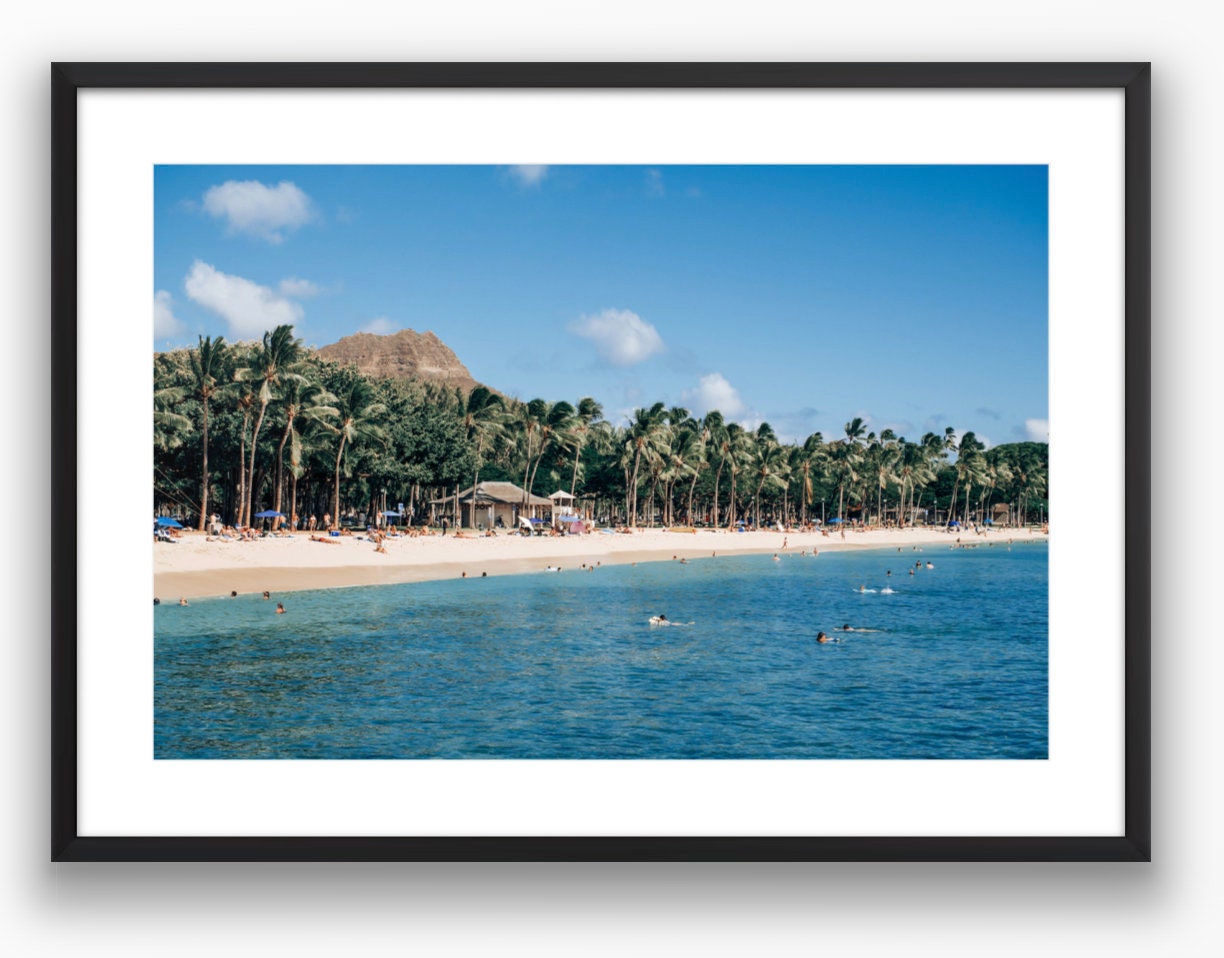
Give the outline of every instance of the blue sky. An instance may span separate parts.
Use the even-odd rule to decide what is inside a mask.
[[[291,322],[308,345],[322,346],[357,331],[431,330],[453,349],[477,380],[522,399],[599,399],[611,420],[658,399],[700,414],[713,407],[750,426],[767,420],[783,438],[800,440],[816,429],[834,439],[853,415],[916,440],[927,430],[973,430],[993,444],[1047,436],[1047,172],[1045,166],[501,166],[162,166],[155,169],[155,349],[194,344],[198,334],[250,340],[280,322]]]

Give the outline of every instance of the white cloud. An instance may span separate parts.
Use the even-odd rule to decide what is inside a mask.
[[[522,187],[536,187],[545,179],[550,168],[546,165],[515,165],[508,168],[510,173]]]
[[[1025,420],[1025,432],[1029,441],[1042,442],[1049,442],[1049,420],[1042,418],[1030,418]]]
[[[665,349],[663,341],[656,328],[630,310],[607,309],[594,316],[583,316],[569,327],[570,331],[593,342],[600,356],[615,366],[628,366],[636,364]]]
[[[229,181],[206,190],[202,200],[202,210],[216,218],[226,219],[231,233],[245,233],[279,245],[284,239],[284,231],[296,229],[315,218],[314,208],[309,196],[292,183],[285,180],[271,188],[257,181]]]
[[[174,315],[172,306],[173,300],[171,294],[164,290],[159,290],[155,293],[154,302],[154,340],[160,340],[173,338],[184,332],[184,324]]]
[[[369,333],[379,335],[387,335],[396,332],[401,328],[399,324],[394,322],[386,317],[377,317],[362,327],[359,331],[365,333]]]
[[[246,339],[257,337],[281,324],[295,324],[302,318],[303,312],[299,305],[279,295],[271,289],[246,279],[221,272],[210,265],[196,260],[184,282],[185,291],[192,300],[224,318],[228,322],[231,338]]]
[[[320,288],[314,283],[308,280],[294,277],[282,279],[279,285],[279,292],[285,296],[299,299],[312,297],[320,292]]]
[[[661,196],[665,195],[665,186],[662,172],[657,169],[650,169],[646,171],[646,184],[647,192],[653,196]]]
[[[745,405],[738,391],[721,373],[713,372],[701,377],[696,389],[682,391],[682,399],[692,406],[695,412],[703,414],[715,409],[726,417],[733,419],[745,411]]]

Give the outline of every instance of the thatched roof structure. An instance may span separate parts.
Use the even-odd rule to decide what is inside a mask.
[[[475,488],[475,493],[473,497],[473,486],[460,492],[458,498],[461,504],[475,503],[476,505],[485,506],[492,504],[521,505],[524,501],[524,490],[513,483],[505,481],[480,482]],[[527,504],[533,506],[552,506],[551,500],[537,495],[530,495],[527,500]],[[454,494],[431,500],[431,504],[441,505],[454,502]]]

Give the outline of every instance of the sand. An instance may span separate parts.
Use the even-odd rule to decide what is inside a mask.
[[[154,543],[154,595],[163,600],[268,591],[275,592],[408,582],[451,578],[541,572],[549,566],[559,566],[565,572],[582,572],[582,565],[606,565],[735,554],[821,552],[869,548],[952,547],[958,535],[929,529],[847,531],[843,540],[840,534],[759,532],[734,533],[720,530],[676,532],[654,529],[628,534],[594,534],[558,537],[526,537],[504,534],[491,538],[426,537],[386,539],[386,554],[377,553],[372,542],[356,537],[341,537],[328,544],[311,541],[308,534],[300,533],[291,538],[266,538],[251,542],[208,541],[203,534],[186,531],[174,544]],[[1036,539],[1045,537],[1022,529],[1000,529],[985,536],[960,533],[962,543]]]

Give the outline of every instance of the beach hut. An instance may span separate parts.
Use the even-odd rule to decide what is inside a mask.
[[[513,483],[505,481],[487,481],[461,491],[458,497],[461,514],[461,524],[467,527],[493,528],[499,521],[505,529],[517,529],[520,512],[525,512],[524,518],[538,518],[541,510],[553,506],[549,498],[533,495],[526,496],[526,507],[524,511],[524,490]],[[452,506],[456,497],[452,494],[431,501],[431,505],[445,507]]]

